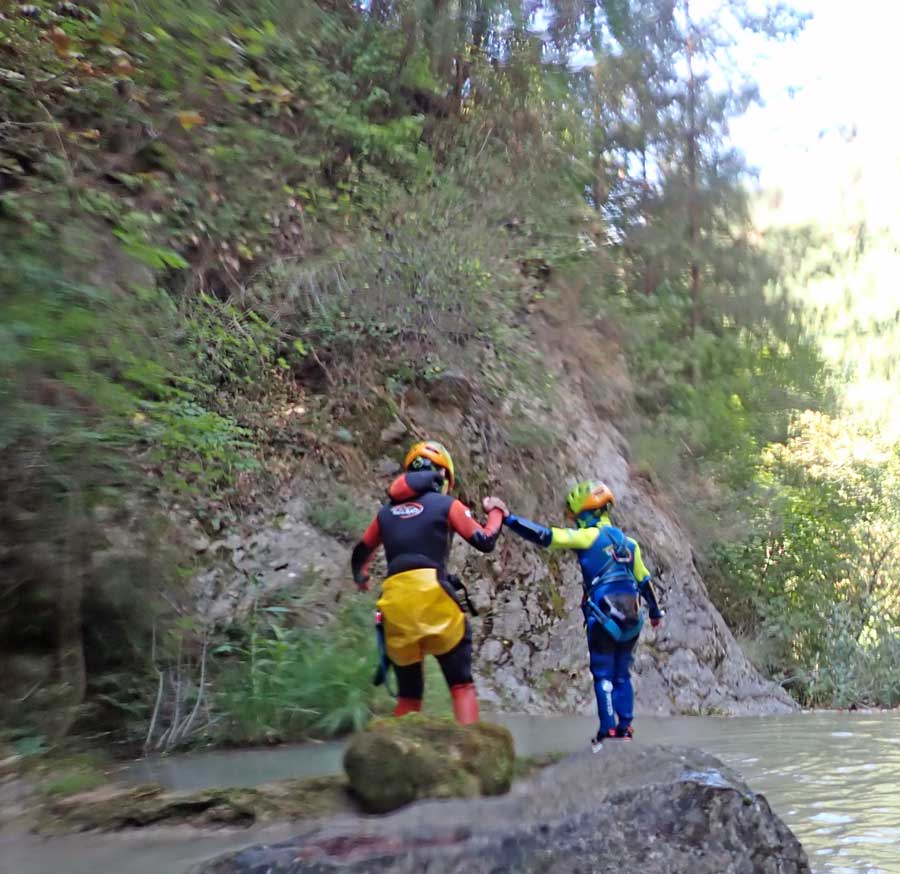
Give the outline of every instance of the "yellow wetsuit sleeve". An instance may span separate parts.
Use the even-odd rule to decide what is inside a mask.
[[[552,538],[549,549],[563,549],[584,550],[593,545],[600,532],[596,527],[579,529],[572,529],[552,528]]]
[[[631,541],[634,559],[632,572],[635,578],[638,583],[642,582],[650,577],[650,573],[642,559],[640,547],[635,541]]]

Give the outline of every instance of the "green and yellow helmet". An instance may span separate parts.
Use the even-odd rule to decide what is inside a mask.
[[[567,516],[576,520],[583,513],[590,511],[595,511],[599,514],[615,504],[615,499],[610,489],[603,482],[588,480],[580,483],[571,490],[566,499]]]

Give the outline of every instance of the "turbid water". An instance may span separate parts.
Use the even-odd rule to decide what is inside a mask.
[[[765,719],[641,718],[637,743],[649,742],[698,747],[715,755],[740,772],[754,790],[764,795],[805,845],[815,874],[900,874],[900,712],[863,714],[816,713]],[[289,836],[291,826],[265,830],[230,831],[200,837],[189,828],[148,831],[131,835],[73,836],[49,840],[0,835],[0,874],[181,874],[193,863],[236,846]],[[267,749],[204,753],[136,763],[127,770],[130,780],[155,780],[177,789],[196,789],[214,786],[253,785],[275,779],[335,773],[340,769],[342,743],[325,743]],[[595,724],[587,717],[504,716],[495,718],[511,729],[520,755],[582,750]],[[615,745],[610,742],[600,755],[615,755]]]

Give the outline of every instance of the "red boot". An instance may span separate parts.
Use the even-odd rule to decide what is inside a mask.
[[[422,698],[407,698],[399,697],[397,701],[395,708],[393,712],[393,716],[398,717],[403,716],[409,713],[420,712],[422,707]]]
[[[479,721],[479,708],[474,683],[460,684],[449,687],[453,700],[454,714],[457,722],[462,725],[472,724]]]

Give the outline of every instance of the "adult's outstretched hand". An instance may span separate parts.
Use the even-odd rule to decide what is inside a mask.
[[[499,509],[505,518],[511,514],[505,502],[497,496],[489,496],[483,499],[483,507],[486,513],[492,511],[490,510]]]

